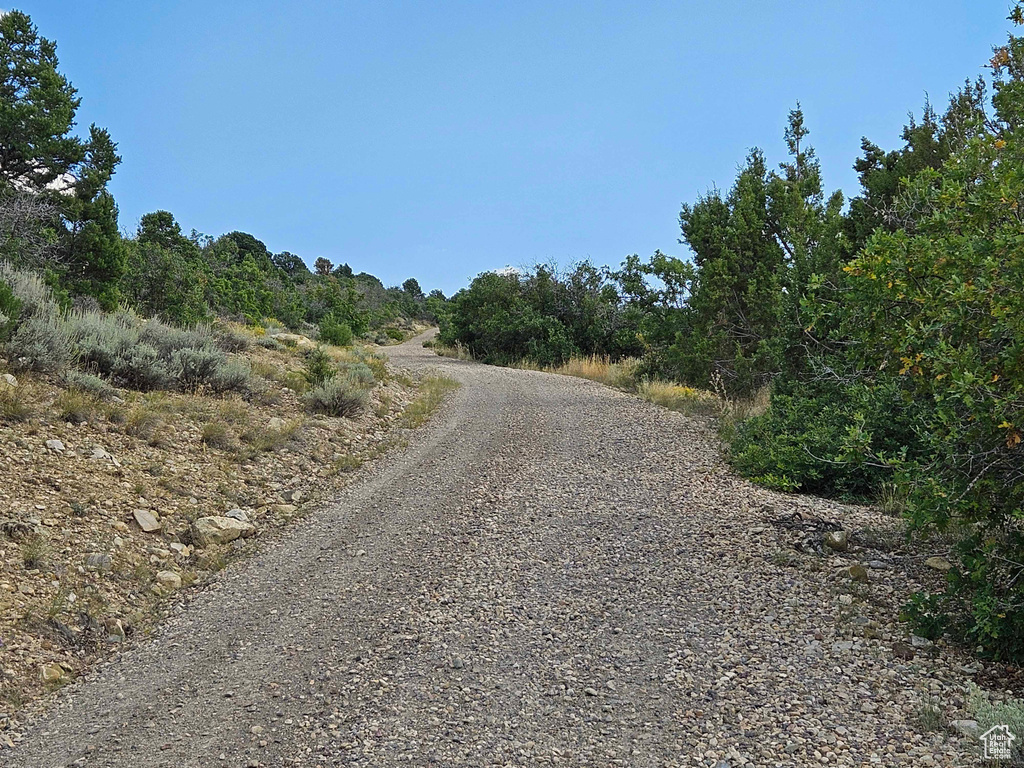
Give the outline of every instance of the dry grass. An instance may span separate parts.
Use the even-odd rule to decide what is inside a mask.
[[[456,342],[454,346],[449,346],[441,344],[435,341],[431,347],[436,355],[446,357],[462,360],[472,360],[474,359],[468,348],[461,344],[460,342]]]
[[[666,408],[690,415],[715,416],[722,413],[724,401],[712,392],[660,380],[643,380],[638,386],[637,391],[640,397],[648,401]]]
[[[30,418],[33,412],[24,384],[18,387],[9,387],[0,382],[0,423],[18,423],[26,421]]]
[[[201,439],[202,443],[213,448],[223,450],[232,450],[236,448],[238,444],[234,434],[225,422],[221,421],[211,421],[203,426],[201,433]]]
[[[627,390],[633,389],[635,385],[635,372],[639,361],[633,358],[629,358],[616,362],[612,362],[609,357],[595,356],[572,358],[561,366],[545,369],[550,372],[587,379],[620,389]]]
[[[401,425],[408,428],[414,428],[423,424],[439,407],[447,394],[462,386],[452,378],[436,375],[424,377],[419,394],[409,405],[402,414]]]
[[[79,424],[95,421],[99,415],[106,410],[98,397],[75,389],[62,391],[53,405],[58,416],[64,421]]]

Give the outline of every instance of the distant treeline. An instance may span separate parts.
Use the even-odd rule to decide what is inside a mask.
[[[253,235],[235,231],[217,238],[183,233],[171,213],[159,211],[143,216],[137,232],[126,238],[119,233],[117,205],[107,187],[121,159],[107,130],[92,125],[87,140],[73,134],[80,98],[71,83],[59,72],[55,43],[41,36],[26,14],[13,10],[0,17],[0,217],[0,261],[41,274],[57,299],[66,304],[112,310],[123,304],[185,327],[220,316],[256,323],[271,317],[294,329],[320,332],[326,340],[340,342],[395,322],[433,318],[433,307],[445,299],[438,291],[426,297],[415,279],[387,289],[376,277],[318,258],[313,273],[299,257],[287,252],[273,254]]]
[[[681,241],[692,251],[692,259],[628,257],[617,270],[581,263],[560,274],[553,266],[539,266],[523,274],[482,274],[450,300],[442,320],[441,342],[462,345],[480,359],[503,364],[525,358],[551,366],[580,355],[640,358],[640,375],[717,389],[739,398],[770,386],[770,407],[731,434],[731,460],[740,471],[771,487],[854,498],[884,497],[920,531],[944,531],[958,542],[959,560],[943,593],[917,596],[907,610],[922,633],[951,633],[998,656],[1024,658],[1024,109],[1024,40],[1011,35],[990,60],[991,80],[966,81],[940,113],[929,105],[903,129],[901,147],[887,151],[865,138],[855,166],[862,188],[847,206],[841,193],[826,194],[800,109],[791,112],[785,134],[789,158],[773,171],[760,150],[751,150],[729,191],[713,190],[680,210]],[[1010,19],[1023,21],[1019,4]]]

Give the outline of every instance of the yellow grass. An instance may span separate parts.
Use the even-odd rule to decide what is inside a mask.
[[[689,414],[714,415],[721,414],[723,407],[723,400],[712,392],[661,380],[643,380],[638,386],[638,394],[645,400],[667,408]]]
[[[607,357],[592,355],[594,356],[573,358],[562,365],[547,370],[555,373],[573,376],[599,382],[616,388],[625,389],[632,388],[634,381],[634,373],[639,361],[630,357],[614,363]]]

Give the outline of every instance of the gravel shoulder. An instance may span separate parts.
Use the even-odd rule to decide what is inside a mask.
[[[588,766],[969,765],[968,747],[951,734],[924,732],[914,713],[936,700],[950,719],[960,718],[967,660],[942,647],[896,654],[908,637],[892,617],[913,584],[885,548],[834,556],[788,557],[791,534],[770,521],[796,511],[826,517],[854,530],[890,531],[894,524],[869,509],[769,492],[734,477],[719,459],[715,434],[704,424],[585,380],[437,358],[421,346],[422,337],[387,350],[395,364],[415,370],[436,369],[464,385],[404,450],[365,467],[335,501],[316,511],[266,551],[231,567],[200,598],[180,607],[156,636],[63,690],[14,751],[0,751],[0,764],[23,766],[271,766],[300,765]],[[850,580],[847,567],[859,558],[876,560],[866,584]]]

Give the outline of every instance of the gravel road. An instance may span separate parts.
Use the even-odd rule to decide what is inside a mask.
[[[422,338],[388,349],[395,364],[412,369],[437,368],[464,385],[404,451],[368,465],[334,503],[308,516],[282,539],[247,561],[229,567],[215,586],[177,611],[158,634],[63,691],[16,749],[0,755],[15,766],[382,766],[705,766],[965,764],[956,738],[920,732],[913,715],[925,694],[956,714],[959,681],[947,657],[896,658],[890,647],[896,638],[885,596],[898,588],[879,576],[876,587],[851,584],[826,557],[819,572],[776,563],[780,535],[765,519],[813,502],[830,517],[857,522],[862,510],[768,493],[733,477],[719,459],[713,431],[695,421],[585,380],[437,358],[421,347]]]

